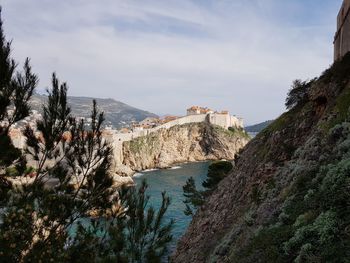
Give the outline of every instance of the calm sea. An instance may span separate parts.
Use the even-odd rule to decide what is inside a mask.
[[[161,192],[165,190],[171,199],[171,203],[166,214],[166,221],[173,219],[176,221],[172,232],[174,238],[170,246],[170,253],[175,249],[177,240],[183,235],[191,220],[191,217],[185,216],[183,212],[185,208],[183,201],[184,200],[182,188],[188,178],[192,176],[195,180],[198,188],[202,185],[201,184],[206,178],[209,162],[200,162],[198,163],[188,163],[179,165],[169,169],[149,171],[137,174],[134,178],[136,183],[140,183],[142,179],[146,179],[149,186],[147,192],[150,197],[149,205],[151,205],[155,208],[159,208],[161,203]]]

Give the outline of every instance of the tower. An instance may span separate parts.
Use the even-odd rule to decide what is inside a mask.
[[[346,53],[350,51],[350,14],[349,16],[350,10],[350,0],[344,0],[338,15],[337,20],[337,29],[334,40],[334,60],[337,60],[343,57]]]

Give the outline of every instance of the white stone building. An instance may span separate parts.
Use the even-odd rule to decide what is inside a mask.
[[[208,108],[201,107],[197,106],[193,106],[187,109],[187,116],[192,115],[207,114],[214,113],[214,111]]]

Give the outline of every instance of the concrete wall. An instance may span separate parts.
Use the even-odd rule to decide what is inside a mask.
[[[337,60],[342,58],[346,53],[350,51],[350,0],[344,0],[341,8],[338,14],[337,21],[337,30],[335,35],[334,44],[334,60]]]

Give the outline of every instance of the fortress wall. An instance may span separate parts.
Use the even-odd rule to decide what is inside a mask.
[[[350,0],[344,0],[343,2],[340,10],[337,17],[337,25],[338,29],[340,28],[346,16],[346,12],[350,7]]]
[[[199,123],[206,122],[208,116],[210,123],[211,123],[222,127],[226,129],[232,126],[243,127],[242,119],[226,114],[219,114],[216,113],[212,114],[207,114],[191,115],[182,117],[151,129],[136,131],[129,133],[118,133],[115,131],[108,131],[104,133],[104,139],[113,145],[114,165],[116,166],[123,163],[123,142],[132,140],[136,138],[146,136],[161,129],[169,129],[176,126],[193,123]],[[20,133],[16,134],[14,133],[11,138],[15,147],[23,149],[25,142],[25,137]]]
[[[350,8],[350,0],[344,0],[341,8],[338,15],[337,20],[337,29],[334,41],[334,60],[337,60],[343,57],[346,53],[350,51],[350,16],[349,12]]]
[[[222,127],[226,129],[228,129],[230,126],[231,122],[230,115],[226,114],[209,114],[209,119],[211,124],[217,125]]]
[[[211,114],[209,115],[210,121],[210,123],[220,126],[226,129],[227,129],[230,127],[243,127],[243,120],[238,118],[234,116],[230,116],[229,114]]]
[[[204,122],[206,118],[206,113],[201,115],[196,115],[186,116],[164,124],[151,129],[138,131],[135,131],[131,133],[115,133],[111,136],[109,136],[108,141],[113,144],[114,157],[115,165],[119,165],[123,163],[123,142],[132,140],[136,138],[146,136],[151,133],[157,131],[161,129],[170,129],[170,128],[178,125],[182,125],[190,123],[199,123]]]
[[[240,118],[234,116],[230,116],[231,120],[230,123],[231,121],[231,125],[229,126],[234,126],[239,128],[239,127],[243,128],[244,126],[243,120],[244,119]]]
[[[151,129],[136,131],[129,133],[114,133],[106,139],[113,144],[114,157],[116,166],[123,163],[123,142],[132,140],[136,138],[146,136],[161,129],[169,129],[175,126],[187,124],[192,123],[201,123],[206,121],[208,116],[211,124],[217,125],[227,129],[232,126],[243,127],[243,120],[231,115],[227,114],[213,114],[209,114],[191,115],[182,117]]]
[[[343,56],[348,52],[350,51],[350,17],[349,15],[346,19],[342,29],[342,42],[340,51],[340,55]]]
[[[206,119],[207,114],[202,114],[198,115],[191,115],[183,117],[180,118],[169,122],[150,130],[154,131],[165,128],[165,129],[169,129],[170,128],[178,125],[182,125],[190,123],[197,123],[204,122]]]
[[[129,133],[114,133],[112,140],[115,141],[120,141],[120,142],[132,140],[136,138],[146,136],[151,133],[157,131],[161,129],[169,129],[175,126],[187,124],[192,123],[198,123],[205,122],[208,114],[201,114],[199,115],[191,115],[180,118],[161,125],[151,129],[136,131]],[[234,126],[239,127],[243,127],[243,121],[235,116],[231,116],[227,114],[209,114],[209,120],[211,124],[217,125],[227,129],[229,127]]]

